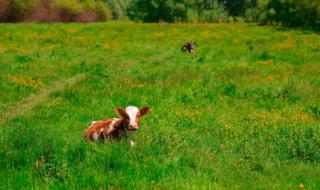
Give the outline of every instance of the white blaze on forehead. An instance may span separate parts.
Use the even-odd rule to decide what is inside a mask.
[[[136,117],[139,111],[139,109],[137,107],[133,106],[129,106],[125,108],[127,109],[125,110],[128,115],[129,115],[130,121],[131,122],[136,122]]]

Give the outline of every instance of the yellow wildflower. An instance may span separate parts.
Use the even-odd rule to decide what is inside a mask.
[[[152,36],[157,37],[161,37],[165,36],[165,33],[163,32],[157,32],[152,34],[154,35]]]
[[[262,61],[258,61],[255,63],[262,65],[269,65],[271,62],[271,60],[260,60]]]
[[[104,49],[109,49],[110,47],[111,46],[107,43],[106,42],[103,46]]]
[[[303,114],[299,116],[299,120],[302,121],[308,121],[312,120],[312,117],[310,115],[306,114]]]
[[[5,49],[1,47],[0,48],[0,53],[1,53],[5,52]]]
[[[70,33],[74,33],[78,31],[77,29],[73,28],[72,29],[68,29],[67,32]]]

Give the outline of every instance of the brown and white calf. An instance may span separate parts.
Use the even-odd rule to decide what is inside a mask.
[[[85,132],[85,139],[92,142],[98,142],[102,139],[106,145],[108,143],[110,138],[119,140],[123,137],[126,138],[132,147],[135,146],[135,142],[133,141],[132,132],[138,130],[140,122],[140,117],[147,114],[150,110],[149,107],[145,107],[139,110],[136,106],[129,106],[124,109],[119,108],[115,108],[115,112],[121,119],[113,118],[109,118],[104,120],[98,121],[93,121]]]

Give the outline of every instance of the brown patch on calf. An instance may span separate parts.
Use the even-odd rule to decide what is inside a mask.
[[[97,137],[102,140],[104,136],[109,136],[112,131],[109,132],[110,126],[110,124],[115,120],[111,119],[104,119],[106,120],[98,121],[97,121],[91,124],[87,130],[85,132],[85,139],[89,141],[94,141],[93,136],[95,133],[99,136]],[[116,126],[115,124],[114,129]]]

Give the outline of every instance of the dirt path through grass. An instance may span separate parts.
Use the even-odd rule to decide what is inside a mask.
[[[74,85],[85,78],[85,74],[79,74],[69,78],[56,81],[51,85],[46,88],[45,88],[38,93],[36,94],[32,94],[20,103],[8,109],[8,110],[4,115],[0,117],[0,124],[3,124],[20,115],[32,109],[40,102],[44,100],[51,94],[54,92],[60,91],[64,89],[69,86],[73,86]]]
[[[4,124],[14,118],[23,114],[28,111],[32,109],[40,102],[46,99],[51,94],[55,92],[60,91],[64,89],[69,86],[72,86],[85,78],[85,74],[79,74],[72,77],[65,79],[59,80],[53,83],[53,84],[42,90],[38,93],[36,94],[32,94],[28,97],[21,101],[21,103],[17,104],[18,105],[10,107],[8,110],[4,115],[0,116],[0,124]],[[174,54],[172,51],[168,51],[161,54],[157,54],[152,56],[147,59],[149,61],[160,61],[168,58]]]

